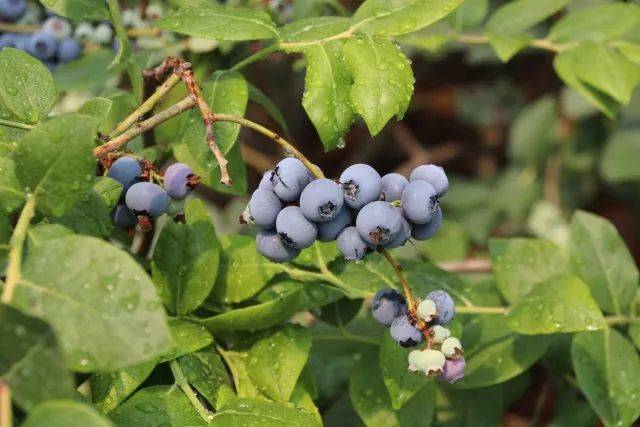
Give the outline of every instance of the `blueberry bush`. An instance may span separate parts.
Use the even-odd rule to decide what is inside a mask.
[[[601,199],[629,200],[637,222],[640,146],[640,4],[634,1],[574,0],[310,0],[301,1],[224,0],[0,0],[0,426],[300,426],[493,426],[498,425],[629,426],[640,418],[640,300],[638,268],[632,252],[612,221],[594,213]],[[455,89],[456,124],[479,129],[484,144],[495,148],[497,122],[506,122],[506,150],[499,160],[452,144],[425,150],[410,128],[437,128],[432,119],[416,120],[412,111],[427,102],[423,68],[449,61],[452,80],[460,68],[500,73],[524,57],[526,81],[537,81],[540,62],[553,73],[551,89],[526,104],[507,81],[484,82],[479,89]],[[391,163],[401,149],[410,155],[403,168],[366,160],[377,145]],[[462,157],[480,172],[465,179],[464,169],[440,166]],[[334,153],[360,152],[358,159],[342,166]]]

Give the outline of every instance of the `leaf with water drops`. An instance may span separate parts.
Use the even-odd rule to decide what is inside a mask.
[[[280,35],[281,43],[284,43],[284,48],[288,50],[298,50],[306,43],[331,37],[349,30],[350,22],[349,18],[332,16],[320,16],[318,17],[312,17],[296,20],[283,26],[280,30]]]
[[[130,255],[114,246],[97,238],[75,235],[46,241],[30,250],[23,266],[22,277],[16,288],[12,304],[30,314],[48,321],[52,326],[68,365],[79,372],[90,372],[96,370],[112,371],[153,359],[166,350],[170,342],[169,333],[161,303],[155,292],[154,286],[144,270]],[[78,334],[78,325],[90,325],[92,334]]]
[[[180,316],[187,314],[196,309],[208,296],[215,282],[219,263],[219,245],[214,226],[211,221],[209,213],[203,202],[195,198],[188,198],[185,207],[186,224],[170,222],[162,229],[154,250],[151,266],[152,270],[152,278],[158,289],[158,293],[170,311]]]
[[[16,170],[17,175],[25,190],[31,192],[37,198],[37,209],[45,215],[60,216],[75,206],[82,198],[86,189],[91,186],[96,166],[95,160],[92,155],[95,133],[95,122],[86,116],[75,114],[69,114],[54,118],[30,131],[20,142],[15,153]]]
[[[29,227],[27,234],[27,252],[33,248],[42,244],[50,240],[70,236],[74,234],[72,230],[60,224],[39,224]]]
[[[337,288],[321,281],[305,282],[297,281],[292,279],[287,276],[280,276],[269,282],[269,285],[256,296],[256,300],[261,303],[267,302],[281,297],[294,291],[300,291],[301,295],[298,306],[297,311],[314,310],[318,309],[339,300],[344,297],[344,293]]]
[[[160,362],[164,362],[172,360],[199,350],[213,343],[213,338],[209,332],[202,326],[186,320],[177,318],[171,318],[168,323],[173,342],[170,348],[161,355]]]
[[[0,101],[19,119],[32,123],[42,120],[50,111],[56,99],[56,90],[52,76],[48,69],[39,61],[21,50],[7,47],[0,52]]]
[[[2,212],[3,216],[9,214],[21,206],[25,198],[25,194],[16,174],[14,160],[8,157],[0,157],[0,212]]]
[[[61,399],[59,400],[51,400],[40,404],[31,411],[22,426],[27,427],[39,427],[43,426],[52,427],[114,427],[114,424],[107,418],[95,410],[92,406],[70,399]]]
[[[360,263],[348,262],[342,257],[334,261],[329,264],[330,271],[334,274],[337,280],[334,284],[344,292],[349,298],[364,298],[373,296],[378,289],[389,287],[395,287],[396,276],[393,270],[386,261],[382,255],[376,253],[368,257],[366,262]]]
[[[571,350],[571,357],[578,384],[589,402],[606,426],[622,426],[631,425],[640,415],[640,359],[637,352],[631,343],[615,330],[608,327],[601,331],[595,332],[584,332],[576,335],[573,339]]]
[[[246,8],[237,8],[209,3],[201,3],[200,5],[179,9],[170,13],[155,24],[157,27],[183,34],[207,39],[240,41],[245,40],[255,40],[277,38],[278,32],[267,13]]]
[[[570,276],[552,278],[538,285],[528,294],[516,302],[508,311],[507,320],[510,328],[516,332],[529,335],[540,334],[575,332],[600,329],[605,326],[605,321],[597,304],[593,299],[587,286],[577,277]]]
[[[156,361],[152,360],[144,363],[113,372],[96,372],[92,374],[89,380],[91,389],[91,395],[93,403],[98,409],[104,413],[108,413],[115,408],[137,389],[150,375],[156,365]]]
[[[137,392],[115,410],[109,413],[109,417],[116,425],[137,426],[156,426],[165,425],[194,427],[195,426],[205,426],[206,424],[196,411],[180,388],[174,386],[159,385],[145,388]]]
[[[357,113],[363,118],[371,134],[375,135],[379,133],[387,122],[395,115],[397,119],[401,119],[409,105],[413,89],[414,81],[410,63],[408,59],[395,44],[385,39],[377,39],[367,36],[363,36],[348,40],[344,46],[345,59],[354,81],[351,91],[351,100]]]
[[[298,381],[290,398],[290,402],[294,404],[297,407],[305,410],[313,415],[316,419],[319,425],[323,425],[322,416],[321,416],[318,408],[313,400],[315,396],[310,388],[301,377],[300,381]]]
[[[284,425],[316,427],[320,425],[312,414],[301,408],[297,408],[293,405],[252,398],[239,398],[231,401],[220,409],[213,417],[208,426],[213,427],[241,426],[248,427],[279,427]]]
[[[504,4],[495,11],[490,17],[486,24],[486,29],[488,33],[496,35],[501,35],[505,36],[519,34],[544,20],[565,7],[571,0],[516,0]]]
[[[359,6],[352,19],[352,30],[363,33],[382,36],[391,36],[404,34],[416,31],[437,21],[453,12],[464,0],[396,0],[392,1],[384,0],[367,0]]]
[[[257,388],[250,379],[247,368],[248,352],[244,351],[223,350],[219,347],[218,351],[223,358],[231,374],[237,396],[242,398],[247,397],[254,398],[252,397],[266,398]]]
[[[354,120],[355,114],[351,103],[350,94],[352,79],[344,61],[343,44],[340,40],[313,45],[304,49],[307,64],[305,80],[305,91],[302,100],[302,104],[315,127],[320,137],[322,143],[326,151],[344,146],[343,137]]]
[[[391,338],[390,334],[384,334],[380,342],[379,359],[379,368],[381,372],[384,383],[391,399],[392,408],[395,410],[399,409],[424,387],[432,380],[419,373],[415,373],[408,370],[408,354],[412,349],[407,349],[400,346]]]
[[[179,358],[178,361],[187,380],[210,404],[214,409],[218,403],[221,393],[232,391],[232,385],[229,375],[221,358],[213,349],[204,349],[184,356]]]
[[[88,20],[92,21],[97,20],[109,20],[109,13],[105,2],[97,2],[93,0],[40,0],[41,3],[48,9],[59,15],[75,20]]]
[[[608,220],[586,212],[579,211],[574,214],[570,226],[570,236],[569,249],[571,269],[578,276],[589,286],[592,295],[603,311],[611,313],[620,313],[628,307],[636,293],[638,288],[638,269],[624,242],[613,225]]]
[[[334,242],[324,242],[316,241],[312,246],[301,251],[300,255],[293,261],[297,265],[321,269],[336,259],[341,255]]]
[[[0,353],[0,379],[9,385],[14,402],[24,411],[28,411],[40,402],[52,399],[72,398],[75,394],[73,377],[66,367],[52,331],[46,323],[32,317],[28,316],[13,308],[5,305],[0,305],[0,342],[4,343],[3,349]]]
[[[106,123],[112,108],[113,102],[111,99],[103,97],[95,97],[88,100],[78,109],[78,113],[90,116],[96,120],[98,132],[107,132],[108,130]]]
[[[587,6],[573,10],[555,23],[551,28],[548,37],[555,42],[562,43],[590,41],[601,42],[622,38],[627,33],[632,33],[640,24],[640,6],[632,3],[609,2],[603,3],[597,2]]]
[[[282,329],[267,337],[256,342],[251,348],[248,354],[248,361],[247,366],[249,375],[253,382],[260,391],[272,399],[284,402],[288,401],[291,395],[309,355],[311,344],[311,336],[307,329],[299,326],[285,325]]]

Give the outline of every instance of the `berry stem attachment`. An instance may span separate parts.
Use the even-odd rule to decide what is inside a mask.
[[[198,398],[186,379],[177,360],[170,361],[170,368],[174,377],[176,385],[183,391],[192,405],[201,417],[206,423],[209,423],[213,416],[211,412],[205,408]]]

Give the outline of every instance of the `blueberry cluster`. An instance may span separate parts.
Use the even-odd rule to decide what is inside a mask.
[[[389,327],[392,338],[403,347],[412,347],[422,342],[424,335],[428,335],[428,344],[426,349],[420,350],[412,350],[408,357],[409,370],[413,372],[420,372],[429,377],[438,377],[441,381],[452,383],[462,379],[464,375],[465,361],[461,344],[457,338],[451,336],[451,332],[443,326],[447,324],[455,317],[455,303],[448,293],[442,290],[436,290],[429,293],[419,304],[415,314],[408,313],[406,300],[402,294],[393,289],[381,289],[374,297],[372,307],[372,315],[380,323]],[[424,332],[417,327],[418,319],[412,318],[417,316],[423,323]]]
[[[266,172],[258,188],[253,194],[243,216],[244,221],[260,228],[256,240],[258,251],[270,260],[277,262],[291,261],[297,257],[301,250],[311,246],[317,240],[324,242],[337,240],[337,247],[347,260],[362,260],[368,252],[380,247],[389,249],[403,246],[409,239],[426,240],[433,236],[440,227],[442,216],[439,199],[448,190],[448,179],[443,169],[435,165],[421,165],[411,173],[410,182],[400,174],[391,173],[382,177],[368,164],[356,164],[349,167],[341,174],[338,182],[324,178],[316,180],[302,162],[295,158],[285,158],[271,171]]]
[[[199,179],[189,166],[183,163],[174,163],[166,169],[163,177],[156,176],[148,162],[142,162],[131,156],[125,156],[117,159],[109,168],[107,175],[122,184],[123,188],[121,200],[112,210],[111,215],[114,225],[124,228],[130,228],[138,224],[144,229],[150,225],[149,219],[160,216],[165,213],[180,214],[182,209],[182,202],[197,184]],[[154,177],[158,180],[162,178],[162,186],[149,180]]]

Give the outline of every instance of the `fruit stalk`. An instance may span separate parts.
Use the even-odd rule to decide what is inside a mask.
[[[183,391],[191,403],[203,420],[207,423],[211,420],[212,414],[204,407],[187,381],[176,359],[170,362],[170,367],[175,380],[176,385]]]

